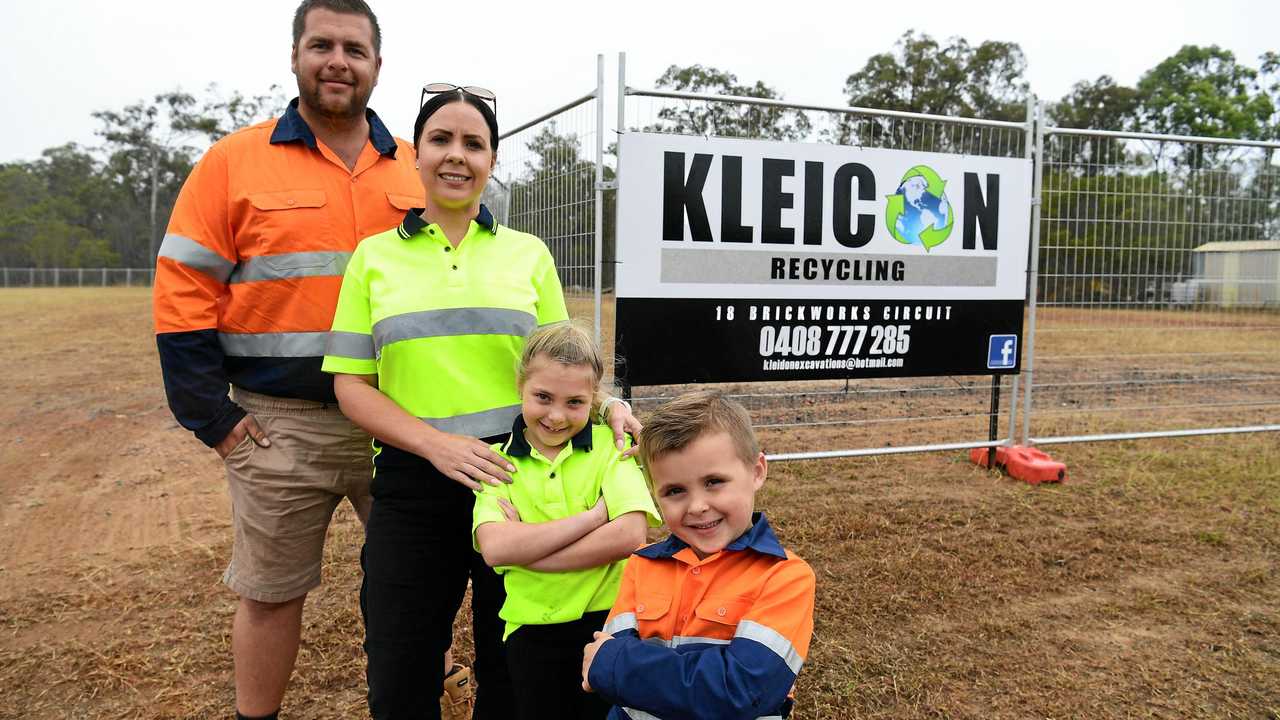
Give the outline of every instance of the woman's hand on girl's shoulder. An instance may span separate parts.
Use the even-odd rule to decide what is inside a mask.
[[[509,473],[516,471],[513,465],[481,440],[465,436],[435,431],[425,443],[419,454],[432,463],[441,474],[473,490],[482,490],[481,482],[496,486],[512,482]]]
[[[620,399],[614,398],[605,408],[606,421],[613,433],[617,449],[622,453],[624,458],[635,456],[638,452],[638,440],[644,426],[635,416],[629,403]],[[629,434],[635,439],[630,448],[625,447],[625,434]]]

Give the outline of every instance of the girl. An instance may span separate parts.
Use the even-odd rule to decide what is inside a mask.
[[[507,658],[520,718],[605,718],[609,708],[599,697],[581,691],[582,649],[602,626],[619,588],[624,559],[646,540],[646,524],[661,524],[640,469],[632,459],[618,455],[610,428],[590,423],[604,367],[600,352],[588,333],[568,322],[536,330],[527,340],[516,375],[522,408],[505,443],[493,446],[516,468],[511,485],[487,486],[477,493],[473,524],[475,543],[487,563],[503,575],[507,596],[499,615],[504,621]]]

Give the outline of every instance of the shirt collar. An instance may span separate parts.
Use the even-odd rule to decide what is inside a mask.
[[[527,426],[522,414],[517,414],[513,424],[512,432],[503,447],[503,452],[514,457],[527,457],[531,455],[531,447],[526,438],[524,432]],[[571,447],[591,452],[592,446],[592,426],[589,422],[577,433],[571,439]]]
[[[425,212],[425,208],[415,208],[407,212],[397,231],[402,239],[409,239],[432,223],[423,216]],[[498,223],[487,207],[482,203],[474,221],[493,235],[497,234]]]
[[[755,512],[752,517],[753,523],[751,527],[727,546],[726,551],[738,551],[750,549],[760,553],[786,559],[786,552],[772,530],[763,512]],[[661,542],[638,549],[634,554],[650,559],[670,558],[689,545],[678,538],[674,533]]]
[[[277,144],[301,141],[312,149],[316,149],[317,143],[315,135],[298,110],[299,98],[293,98],[284,113],[279,119],[270,139],[270,144]],[[394,138],[377,115],[372,109],[366,108],[365,113],[370,128],[369,139],[378,153],[394,159],[398,146]]]

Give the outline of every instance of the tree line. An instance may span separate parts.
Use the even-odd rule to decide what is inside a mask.
[[[285,101],[278,87],[262,95],[224,94],[212,85],[199,97],[176,91],[117,110],[96,112],[102,144],[91,149],[70,144],[46,150],[37,161],[0,164],[0,265],[47,267],[150,266],[176,194],[203,145],[249,123],[279,114]],[[1045,223],[1043,245],[1080,250],[1042,253],[1041,274],[1069,276],[1077,269],[1156,267],[1153,251],[1186,243],[1185,227],[1204,228],[1209,239],[1248,239],[1277,229],[1276,177],[1270,152],[1252,154],[1200,143],[1158,143],[1093,137],[1056,140],[1046,147],[1045,216],[1076,219]],[[1130,88],[1105,75],[1076,83],[1065,96],[1048,105],[1048,123],[1062,127],[1265,140],[1280,140],[1280,55],[1268,51],[1253,66],[1221,47],[1186,46],[1148,71]],[[990,41],[975,45],[959,37],[944,41],[909,30],[890,51],[874,55],[845,80],[843,91],[848,106],[1019,122],[1025,120],[1030,89],[1025,56],[1017,43]],[[644,130],[953,152],[1023,155],[1021,140],[995,145],[984,129],[863,115],[831,114],[769,106],[695,101],[667,101]],[[509,224],[547,238],[566,268],[589,256],[594,220],[594,164],[579,137],[546,125],[527,144],[530,159],[490,199],[503,204]],[[743,81],[726,69],[696,65],[669,67],[655,82],[660,89],[781,100],[782,93],[764,83]],[[1099,219],[1136,220],[1177,216],[1184,227],[1164,222],[1120,239]],[[1064,297],[1138,291],[1132,289],[1100,289],[1086,283],[1060,285]],[[609,193],[605,209],[605,261],[613,256],[613,196]],[[606,286],[611,285],[612,265],[606,264]]]
[[[151,267],[177,194],[204,147],[234,131],[282,111],[286,100],[277,85],[258,95],[245,95],[238,91],[224,92],[214,83],[198,96],[177,89],[120,108],[93,112],[101,145],[88,148],[73,142],[44,150],[37,161],[0,163],[0,266],[49,268],[58,267]]]

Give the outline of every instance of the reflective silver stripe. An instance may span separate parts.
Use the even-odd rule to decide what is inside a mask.
[[[536,317],[523,311],[495,308],[475,307],[422,311],[387,317],[373,325],[375,348],[380,352],[385,345],[404,340],[445,336],[498,334],[524,337],[537,326]]]
[[[288,253],[250,257],[243,260],[230,275],[229,282],[235,283],[303,277],[322,276],[342,276],[350,259],[351,252],[335,252],[317,251]]]
[[[773,629],[761,624],[751,621],[745,620],[739,622],[735,636],[755,641],[764,645],[776,654],[784,661],[794,674],[798,674],[803,664],[803,660],[789,640]]]
[[[329,333],[321,332],[271,333],[218,333],[220,343],[226,355],[240,357],[319,357],[324,355]]]
[[[619,707],[626,715],[634,720],[663,720],[659,717],[644,711],[623,706]],[[761,716],[756,720],[782,720],[782,716],[778,715],[773,715],[769,716]]]
[[[691,636],[675,636],[664,643],[667,647],[674,648],[684,645],[695,644],[703,644],[726,645],[730,643],[730,640]]]
[[[191,239],[177,234],[166,234],[158,251],[158,257],[166,257],[193,269],[197,270],[224,284],[235,268],[235,264],[211,250]]]
[[[620,631],[626,630],[637,629],[637,619],[635,613],[622,613],[607,622],[602,631],[607,634],[612,635]]]
[[[420,418],[436,429],[446,432],[480,438],[510,433],[515,418],[520,412],[522,406],[518,404],[480,412],[443,418]]]
[[[367,360],[375,358],[373,339],[371,335],[344,331],[330,331],[324,354],[343,358]]]

